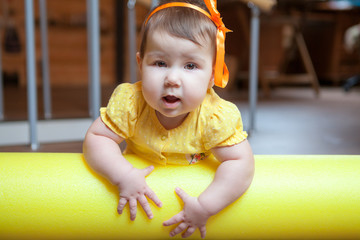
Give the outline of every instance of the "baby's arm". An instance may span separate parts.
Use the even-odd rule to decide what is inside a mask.
[[[135,220],[137,209],[137,202],[138,200],[148,217],[152,219],[153,215],[146,196],[154,202],[157,206],[161,207],[162,204],[156,195],[148,186],[145,181],[145,177],[150,174],[153,169],[153,165],[143,169],[138,169],[133,167],[123,156],[119,147],[119,145],[124,139],[119,136],[112,131],[98,118],[90,127],[86,135],[83,146],[84,155],[87,162],[96,172],[108,179],[111,183],[119,188],[120,194],[120,198],[118,206],[118,211],[120,215],[128,201],[130,208],[130,216],[131,220]]]
[[[184,210],[170,219],[163,224],[167,226],[180,223],[170,234],[172,236],[184,231],[183,237],[188,237],[198,228],[200,229],[201,237],[204,238],[206,233],[205,225],[209,217],[216,214],[240,197],[247,189],[250,185],[254,174],[254,160],[251,148],[247,140],[244,141],[236,145],[228,147],[221,147],[213,149],[212,151],[215,156],[221,163],[216,171],[215,176],[212,182],[203,193],[202,192],[198,198],[188,196],[183,190],[177,188],[176,192],[184,202]]]

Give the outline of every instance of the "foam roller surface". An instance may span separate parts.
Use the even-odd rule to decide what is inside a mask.
[[[169,239],[170,227],[163,227],[161,223],[182,210],[182,203],[173,190],[178,185],[191,195],[198,196],[212,181],[217,165],[214,160],[205,160],[209,163],[189,166],[165,166],[155,165],[155,170],[147,178],[147,183],[157,194],[163,203],[163,208],[150,204],[155,217],[150,221],[139,206],[136,221],[130,222],[128,206],[122,215],[118,215],[116,211],[117,203],[119,199],[117,189],[92,171],[87,165],[81,154],[33,153],[0,153],[0,239]],[[273,156],[257,155],[255,176],[251,187],[241,198],[217,215],[210,218],[207,227],[207,239],[360,239],[360,156]],[[149,163],[132,155],[125,157],[137,167],[145,168]],[[190,239],[199,239],[200,235],[198,229]]]

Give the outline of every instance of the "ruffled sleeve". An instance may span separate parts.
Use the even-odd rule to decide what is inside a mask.
[[[100,115],[102,120],[110,129],[123,138],[127,139],[133,135],[135,126],[137,120],[139,105],[138,107],[140,101],[138,101],[141,94],[139,88],[139,84],[133,84],[125,83],[119,85],[114,91],[112,95],[106,108],[100,108]]]
[[[203,143],[206,150],[209,150],[216,147],[221,147],[234,145],[239,143],[246,139],[248,135],[243,129],[243,125],[241,115],[237,107],[232,103],[219,98],[217,104],[212,103],[212,108],[213,110],[204,121],[205,122],[203,130]]]

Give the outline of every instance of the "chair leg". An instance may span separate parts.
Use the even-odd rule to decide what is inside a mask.
[[[295,36],[297,45],[306,70],[309,75],[311,76],[311,80],[310,80],[313,87],[317,96],[319,95],[319,84],[318,80],[312,61],[302,34],[301,32],[297,31]]]

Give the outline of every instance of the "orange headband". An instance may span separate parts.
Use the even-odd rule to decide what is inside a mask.
[[[232,30],[227,29],[224,24],[220,16],[220,14],[216,8],[216,0],[204,0],[205,3],[210,13],[210,14],[203,9],[195,5],[183,2],[173,2],[162,5],[153,10],[150,14],[145,22],[145,26],[152,15],[161,10],[171,7],[186,7],[191,8],[200,12],[209,18],[213,21],[217,28],[217,51],[216,56],[215,69],[214,84],[219,87],[224,88],[227,84],[229,76],[229,72],[227,67],[224,61],[225,55],[225,37],[226,33]]]

